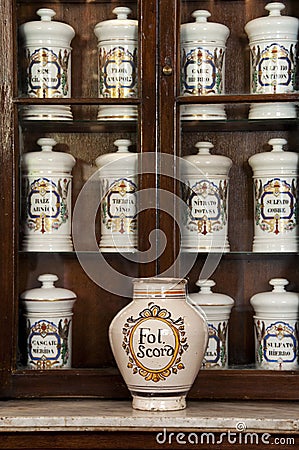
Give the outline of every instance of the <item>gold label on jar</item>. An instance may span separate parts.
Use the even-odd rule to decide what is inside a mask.
[[[185,331],[184,319],[181,317],[173,320],[171,312],[154,304],[150,303],[146,309],[142,310],[137,318],[129,317],[123,327],[123,341],[122,346],[128,356],[127,368],[132,369],[133,374],[138,374],[143,377],[146,381],[159,382],[174,374],[177,374],[179,370],[186,369],[182,361],[182,355],[188,348],[187,337]]]
[[[297,184],[296,179],[284,180],[278,178],[274,178],[265,183],[260,179],[255,181],[255,198],[256,200],[255,215],[256,226],[257,224],[263,232],[278,235],[283,232],[293,231],[297,224]]]
[[[56,184],[54,181],[46,178],[39,178],[32,181],[26,179],[24,187],[25,211],[25,223],[28,230],[37,231],[43,234],[48,232],[49,233],[59,229],[61,225],[68,221],[69,216],[67,203],[70,180],[64,179],[59,179]]]
[[[49,48],[29,49],[28,47],[26,56],[27,68],[27,94],[31,97],[44,98],[59,97],[69,97],[69,83],[68,76],[70,55],[70,51],[67,49],[55,49]]]

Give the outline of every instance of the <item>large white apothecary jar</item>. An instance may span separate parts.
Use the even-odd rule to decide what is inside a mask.
[[[75,35],[74,29],[69,25],[52,19],[56,14],[54,10],[47,8],[42,8],[37,11],[37,15],[40,16],[41,20],[28,22],[21,25],[19,30],[23,48],[23,56],[22,67],[24,67],[23,79],[21,88],[24,95],[33,98],[71,98],[71,42]],[[60,105],[41,105],[26,106],[23,110],[23,118],[35,120],[72,120],[72,114],[70,106]]]
[[[254,94],[269,94],[292,93],[296,91],[297,54],[299,19],[294,17],[281,15],[281,11],[285,8],[285,4],[278,2],[272,2],[266,5],[265,9],[270,12],[268,16],[259,18],[252,20],[246,24],[245,30],[249,38],[250,52],[250,91]],[[296,118],[296,109],[295,104],[284,102],[272,103],[259,103],[250,105],[249,119],[278,118]]]
[[[206,20],[212,15],[206,10],[196,10],[191,15],[195,18],[195,22],[182,24],[180,29],[181,61],[181,95],[185,96],[194,95],[212,95],[225,93],[225,60],[226,44],[230,31],[226,25]],[[217,105],[202,104],[198,105],[186,105],[181,107],[181,116],[182,120],[213,120],[226,119],[226,115],[224,105]]]
[[[286,140],[282,138],[273,138],[267,142],[271,146],[273,151],[258,153],[250,157],[248,161],[253,171],[254,193],[254,229],[253,252],[297,252],[299,247],[298,208],[298,175],[299,153],[283,150],[283,146],[287,144]]]
[[[99,169],[100,189],[101,217],[101,235],[99,247],[102,252],[131,252],[135,250],[137,246],[137,201],[136,197],[137,185],[137,176],[138,154],[128,151],[132,143],[129,139],[118,139],[113,143],[117,148],[116,153],[110,153],[99,156],[96,160],[96,164]]]
[[[216,283],[212,280],[203,280],[199,279],[195,284],[200,287],[199,292],[189,294],[190,303],[196,308],[200,308],[204,311],[208,323],[209,333],[209,337],[208,346],[203,361],[203,368],[208,369],[217,369],[222,368],[224,369],[228,367],[228,329],[231,310],[234,304],[234,300],[229,296],[224,294],[213,292],[212,289]]]
[[[67,289],[53,286],[58,279],[58,276],[54,274],[43,274],[38,277],[38,281],[42,283],[41,287],[27,290],[21,294],[20,299],[22,313],[25,319],[25,334],[27,338],[26,346],[28,351],[26,356],[28,369],[55,369],[70,368],[72,360],[72,325],[73,307],[77,297],[75,293]]]
[[[98,41],[98,92],[99,98],[131,98],[133,99],[138,97],[138,21],[133,19],[129,19],[128,15],[132,13],[130,7],[115,7],[112,12],[116,14],[117,18],[100,22],[95,26],[94,31]],[[98,110],[98,120],[136,120],[138,115],[137,106],[131,105],[101,105]]]
[[[209,151],[214,147],[212,143],[207,141],[201,141],[194,144],[198,150],[198,154],[185,156],[182,165],[182,196],[186,206],[183,212],[182,217],[183,226],[182,231],[182,247],[183,251],[192,252],[226,252],[230,249],[227,230],[228,230],[228,202],[229,180],[229,172],[232,165],[232,160],[226,156],[213,154]]]
[[[57,142],[51,138],[40,138],[36,143],[41,147],[41,151],[34,151],[23,154],[21,158],[22,176],[22,221],[23,239],[22,246],[24,251],[37,251],[41,252],[54,251],[72,251],[73,247],[71,234],[72,212],[72,169],[76,162],[75,158],[70,154],[58,151],[52,151]]]
[[[250,302],[254,310],[255,347],[256,363],[259,369],[286,370],[298,370],[298,349],[299,305],[299,293],[286,291],[284,287],[290,284],[288,280],[281,278],[273,278],[268,282],[274,289],[270,292],[265,292],[256,294],[251,298]]]
[[[145,278],[133,280],[133,300],[115,316],[109,328],[110,343],[119,369],[133,397],[132,408],[144,410],[178,410],[186,407],[186,396],[190,389],[201,366],[208,340],[208,329],[206,319],[186,301],[186,280],[182,279],[160,278]]]

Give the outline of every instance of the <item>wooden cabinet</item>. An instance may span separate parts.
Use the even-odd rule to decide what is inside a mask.
[[[74,171],[74,207],[79,194],[91,174],[95,172],[95,159],[101,154],[113,151],[113,141],[118,138],[130,138],[142,156],[153,152],[153,166],[159,169],[156,174],[146,167],[146,157],[140,167],[139,189],[156,188],[156,193],[139,216],[139,250],[144,251],[149,248],[149,233],[159,227],[167,237],[167,247],[156,260],[138,264],[117,253],[106,254],[105,259],[114,270],[131,278],[172,272],[171,265],[180,250],[179,228],[174,217],[159,209],[159,190],[171,191],[174,197],[179,195],[176,179],[176,164],[168,168],[166,177],[163,170],[161,154],[165,153],[174,158],[192,153],[198,140],[210,140],[214,145],[214,152],[231,157],[233,164],[230,175],[229,222],[229,236],[231,252],[223,256],[211,276],[216,282],[217,290],[234,298],[235,306],[232,312],[229,335],[229,370],[201,370],[188,397],[194,399],[299,399],[299,380],[297,372],[260,371],[254,368],[253,312],[248,299],[254,294],[269,289],[268,282],[271,277],[285,277],[290,281],[289,290],[299,291],[298,254],[252,254],[253,224],[252,174],[247,159],[254,153],[267,150],[267,141],[272,137],[283,137],[288,140],[290,149],[298,151],[298,119],[248,121],[248,105],[252,102],[298,102],[299,94],[282,94],[257,97],[249,94],[249,51],[244,26],[249,20],[264,15],[265,1],[259,0],[229,0],[203,1],[139,0],[121,2],[131,8],[139,23],[139,98],[130,100],[98,99],[97,94],[97,42],[93,30],[96,23],[113,17],[112,10],[116,5],[115,0],[16,1],[2,0],[1,5],[1,110],[0,118],[1,144],[1,259],[0,394],[2,398],[85,396],[105,398],[129,398],[129,393],[116,367],[108,341],[108,326],[115,314],[128,302],[129,298],[111,293],[93,281],[84,271],[75,252],[59,253],[22,252],[20,244],[20,153],[37,149],[36,140],[41,137],[55,137],[57,149],[71,153],[77,161]],[[74,308],[73,331],[73,368],[68,370],[30,371],[19,365],[19,294],[26,289],[38,286],[37,275],[45,272],[58,274],[61,285],[76,292],[78,299]],[[41,5],[56,10],[56,19],[70,24],[77,31],[72,43],[72,99],[43,99],[39,100],[22,97],[19,88],[21,54],[17,32],[20,24],[37,18],[35,12]],[[180,97],[179,24],[191,21],[191,11],[208,8],[214,21],[226,24],[232,30],[227,43],[225,96]],[[20,114],[22,107],[39,103],[52,104],[71,104],[74,117],[72,122],[44,121],[22,121]],[[220,122],[201,121],[180,123],[179,111],[182,104],[221,103],[226,105],[228,120]],[[137,105],[139,113],[138,122],[98,122],[96,118],[98,105],[119,102]],[[195,291],[195,283],[206,259],[207,254],[199,254],[187,277],[190,291]],[[299,17],[299,4],[294,0],[287,0],[285,14]],[[85,251],[85,260],[97,264],[97,253]],[[94,233],[99,234],[99,226],[96,220]],[[113,283],[119,283],[116,275]]]

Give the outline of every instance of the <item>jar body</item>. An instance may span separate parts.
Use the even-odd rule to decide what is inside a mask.
[[[134,251],[137,246],[137,226],[136,211],[137,211],[136,196],[137,186],[136,181],[136,177],[132,171],[123,171],[114,169],[113,173],[105,169],[101,171],[100,181],[101,191],[100,189],[101,207],[101,237],[99,246],[102,251],[112,252],[115,251]],[[118,162],[121,166],[121,161]]]
[[[267,175],[263,176],[262,174],[253,177],[254,183],[254,213],[255,211],[253,250],[255,252],[296,252],[298,249],[298,223],[297,210],[298,192],[297,190],[298,176],[290,174],[279,174],[279,171],[276,175]]]
[[[186,407],[186,396],[201,366],[207,343],[208,334],[206,320],[186,302],[185,289],[178,287],[161,292],[158,284],[164,281],[164,285],[170,284],[164,279],[154,279],[145,279],[146,286],[142,294],[142,288],[137,280],[134,286],[134,292],[133,301],[117,314],[109,327],[109,337],[114,356],[123,377],[133,397],[133,408],[148,410],[163,410],[182,409]]]
[[[208,177],[200,173],[187,175],[185,185],[183,197],[187,205],[184,213],[183,222],[182,247],[184,251],[213,252],[229,251],[230,248],[228,238],[228,217],[227,213],[228,207],[228,197],[229,181],[228,176],[212,174]]]
[[[72,360],[72,308],[75,300],[69,300],[51,301],[23,300],[23,316],[25,320],[26,333],[27,337],[27,352],[26,356],[28,369],[55,369],[70,368]]]
[[[23,174],[23,229],[24,233],[23,244],[23,250],[28,251],[73,251],[71,235],[71,216],[72,176],[68,173],[53,174],[42,169],[41,171],[30,171]]]
[[[274,317],[255,315],[254,318],[255,340],[255,355],[257,367],[261,369],[278,370],[298,370],[298,335],[297,331],[299,326],[297,315],[287,315],[284,317]]]

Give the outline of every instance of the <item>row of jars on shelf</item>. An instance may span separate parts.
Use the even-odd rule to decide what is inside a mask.
[[[213,143],[204,141],[196,143],[198,154],[176,159],[175,164],[179,169],[178,178],[181,188],[181,198],[159,188],[159,209],[166,211],[178,222],[181,234],[181,251],[190,253],[205,252],[228,252],[230,248],[228,237],[228,212],[229,172],[233,163],[231,159],[222,155],[210,154]],[[21,162],[23,177],[22,209],[23,251],[73,251],[72,230],[72,204],[71,200],[72,182],[72,169],[76,162],[75,158],[70,154],[52,150],[57,141],[49,138],[39,138],[38,143],[41,147],[41,151],[23,153]],[[84,185],[76,202],[76,207],[78,212],[94,218],[100,205],[101,235],[99,247],[102,252],[135,252],[137,245],[137,217],[144,207],[150,208],[150,199],[144,200],[147,190],[138,190],[138,171],[141,156],[143,167],[154,167],[151,157],[156,158],[152,153],[140,155],[129,151],[131,140],[119,139],[114,142],[117,152],[101,155],[96,159],[97,171]],[[253,171],[254,203],[254,231],[253,252],[297,252],[299,248],[298,235],[298,173],[299,153],[290,151],[284,151],[283,146],[288,142],[280,137],[268,140],[273,151],[258,153],[250,157],[248,161]],[[162,175],[173,176],[166,171],[174,165],[173,156],[161,153]],[[98,187],[96,201],[92,204],[88,185],[95,182]],[[180,219],[174,211],[169,209],[174,200],[180,204]],[[89,205],[88,213],[80,206]],[[87,222],[81,217],[83,223]]]
[[[69,25],[51,20],[56,11],[42,7],[37,12],[42,21],[32,21],[21,25],[20,32],[24,50],[24,83],[21,94],[34,98],[69,98],[71,94],[71,41],[75,35],[74,29]],[[254,19],[246,24],[245,29],[249,37],[251,61],[250,92],[254,94],[275,94],[296,92],[296,54],[299,23],[297,18],[280,15],[285,7],[284,3],[274,2],[265,6],[270,16]],[[226,25],[206,21],[211,14],[205,10],[197,10],[191,15],[196,19],[194,23],[181,24],[181,96],[225,94],[225,60],[226,44],[230,31]],[[98,39],[98,94],[100,98],[138,98],[138,88],[137,64],[138,56],[138,22],[127,17],[132,11],[126,7],[117,7],[112,11],[117,15],[116,19],[99,22],[95,27],[94,31]],[[275,102],[251,104],[249,115],[249,119],[278,118],[297,118],[296,106],[291,103]],[[46,119],[71,120],[73,116],[70,106],[60,105],[30,105],[23,109],[23,119]],[[182,105],[180,117],[184,120],[212,120],[227,119],[224,105],[203,105]],[[98,120],[137,120],[137,107],[130,105],[100,105],[98,112]]]
[[[186,279],[154,278],[134,279],[133,301],[121,310],[112,321],[109,328],[109,338],[115,359],[133,397],[133,407],[140,409],[182,409],[185,405],[185,398],[200,368],[207,369],[224,369],[228,367],[228,329],[231,310],[235,301],[227,295],[212,292],[211,289],[215,284],[213,280],[198,280],[199,292],[186,295]],[[40,370],[70,368],[72,357],[72,309],[77,297],[75,293],[67,289],[54,287],[58,277],[52,274],[43,274],[38,277],[43,286],[22,292],[20,302],[23,315],[26,320],[26,352],[27,368]],[[280,370],[298,370],[298,357],[299,293],[285,291],[288,280],[275,277],[268,282],[273,286],[273,291],[256,294],[249,300],[254,309],[255,350],[256,367],[261,369]]]

